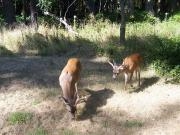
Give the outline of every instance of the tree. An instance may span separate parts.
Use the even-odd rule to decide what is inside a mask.
[[[94,15],[97,13],[98,13],[99,9],[99,6],[97,5],[101,4],[96,0],[87,0],[86,3],[86,5],[90,13]]]
[[[134,16],[134,1],[132,0],[128,0],[128,2],[129,12],[130,16]]]
[[[3,10],[5,21],[7,24],[8,25],[12,25],[15,21],[16,23],[15,14],[15,9],[13,5],[13,1],[11,0],[2,0],[3,6]]]
[[[36,30],[38,26],[37,21],[37,14],[38,16],[36,9],[36,0],[30,0],[30,4],[29,2],[30,8],[30,12],[31,16],[30,14],[31,18],[31,25],[35,26]]]
[[[27,16],[27,9],[26,4],[27,6],[27,0],[22,0],[22,10],[23,16],[23,20],[26,25],[27,21],[26,18]]]
[[[126,26],[125,17],[125,1],[127,0],[120,0],[120,5],[121,15],[121,19],[120,32],[120,44],[124,44],[125,42],[125,30]]]
[[[146,0],[146,4],[145,5],[146,11],[153,15],[155,15],[154,9],[153,8],[154,4],[154,0]]]

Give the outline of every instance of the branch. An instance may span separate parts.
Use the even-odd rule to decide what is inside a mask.
[[[59,21],[63,24],[65,25],[65,27],[68,31],[68,32],[72,33],[76,35],[78,35],[78,33],[77,32],[73,30],[72,26],[67,23],[65,17],[64,19],[56,17],[56,16],[46,11],[45,13],[44,11],[44,15],[48,15],[54,18]]]
[[[68,7],[64,15],[64,18],[66,18],[66,15],[70,7],[74,4],[76,0],[74,0]]]

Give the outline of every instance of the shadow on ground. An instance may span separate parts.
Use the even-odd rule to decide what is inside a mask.
[[[130,93],[135,92],[139,92],[144,91],[147,87],[151,86],[157,82],[160,78],[158,77],[153,77],[149,78],[143,78],[141,84],[141,86]]]
[[[12,58],[8,57],[0,58],[0,64],[1,62],[0,71],[0,93],[3,89],[4,92],[12,88],[11,90],[22,88],[34,88],[57,89],[59,90],[60,88],[58,79],[61,71],[65,65],[69,57],[57,57],[53,56],[51,57],[14,57]],[[93,77],[91,81],[91,76],[99,76],[106,77],[106,79],[109,74],[108,73],[109,73],[106,65],[101,62],[95,62],[90,60],[92,59],[86,59],[80,58],[82,63],[83,69],[81,75],[81,80],[82,84],[81,87],[86,87],[86,85],[88,81],[88,85],[96,84],[98,82],[97,81],[102,84],[103,84],[104,80],[103,78],[97,79],[95,82]]]
[[[98,109],[96,108],[106,105],[107,101],[108,98],[112,97],[114,93],[113,90],[108,89],[104,89],[96,91],[91,90],[87,89],[86,91],[90,94],[91,94],[87,101],[86,100],[86,104],[84,110],[80,116],[78,116],[78,120],[81,120],[90,119],[94,116],[92,115],[96,115],[98,113]]]

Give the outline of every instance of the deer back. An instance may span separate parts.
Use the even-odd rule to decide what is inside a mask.
[[[60,85],[62,89],[63,94],[62,98],[64,102],[67,106],[66,106],[69,112],[70,111],[74,116],[74,114],[76,110],[76,105],[77,95],[78,97],[77,92],[77,88],[76,86],[78,81],[80,77],[81,65],[80,60],[77,58],[72,58],[70,59],[69,59],[66,65],[63,69],[60,75],[59,80]]]
[[[124,68],[128,71],[126,72],[132,72],[138,68],[139,68],[140,65],[142,61],[142,58],[140,54],[138,53],[134,53],[136,54],[133,54],[129,56],[124,59],[122,65],[126,66],[126,68]]]

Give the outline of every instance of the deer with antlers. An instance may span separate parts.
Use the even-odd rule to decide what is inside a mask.
[[[77,109],[76,108],[77,104],[81,102],[82,101],[84,101],[86,97],[80,98],[79,99],[78,92],[77,84],[80,78],[81,67],[81,63],[79,59],[77,58],[70,58],[65,66],[62,71],[59,77],[59,82],[62,89],[63,95],[61,97],[64,102],[66,106],[66,108],[71,115],[72,119],[76,118],[75,117],[75,114]]]
[[[120,72],[123,72],[124,73],[125,81],[124,89],[126,90],[128,81],[131,85],[132,87],[132,78],[134,71],[136,74],[136,80],[137,78],[137,74],[138,76],[138,86],[140,86],[140,66],[142,62],[142,57],[139,53],[135,53],[133,54],[132,54],[128,56],[124,59],[122,64],[121,65],[117,65],[114,61],[114,63],[112,63],[109,61],[108,63],[112,66],[113,70],[113,78],[115,79]],[[129,75],[130,73],[130,77]]]

